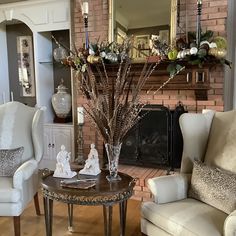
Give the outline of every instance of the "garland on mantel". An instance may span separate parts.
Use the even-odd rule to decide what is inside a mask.
[[[167,45],[165,41],[161,41],[160,37],[156,35],[152,35],[150,42],[150,55],[147,55],[141,51],[140,52],[143,56],[144,61],[142,61],[145,65],[146,61],[152,63],[154,62],[167,64],[167,70],[170,76],[170,77],[176,74],[180,70],[182,70],[183,65],[195,65],[201,68],[204,64],[211,63],[228,65],[231,68],[232,63],[225,58],[227,51],[227,42],[225,38],[220,36],[213,37],[213,32],[209,30],[201,34],[199,47],[196,46],[196,36],[194,32],[189,32],[187,41],[185,38],[178,38],[174,44],[175,45]],[[93,64],[100,63],[103,61],[104,64],[118,64],[128,55],[130,61],[131,59],[133,63],[141,61],[134,59],[130,58],[130,52],[133,48],[137,50],[139,49],[134,46],[134,41],[133,37],[124,40],[122,44],[115,42],[110,43],[106,42],[99,42],[99,39],[94,43],[90,43],[88,49],[83,48],[71,50],[62,45],[53,37],[57,44],[58,45],[64,47],[69,53],[69,55],[61,60],[61,64],[71,67],[78,72],[85,72],[88,63]],[[124,44],[128,45],[124,51]]]
[[[219,63],[227,65],[231,68],[232,63],[225,58],[227,53],[227,42],[225,38],[221,36],[213,36],[213,31],[209,30],[201,33],[200,42],[198,47],[196,41],[196,32],[189,32],[187,38],[178,38],[175,43],[171,46],[166,44],[164,40],[163,42],[158,35],[152,35],[150,42],[151,52],[152,55],[160,57],[162,61],[166,61],[169,65],[167,68],[170,74],[175,73],[176,70],[181,67],[181,64],[197,65],[197,66],[201,67],[205,64],[210,63]]]

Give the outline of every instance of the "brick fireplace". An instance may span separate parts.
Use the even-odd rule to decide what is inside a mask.
[[[142,100],[148,104],[158,104],[166,106],[171,109],[175,108],[176,104],[180,101],[184,104],[186,109],[189,112],[200,112],[204,109],[214,109],[218,111],[223,111],[224,107],[223,96],[224,68],[220,65],[211,65],[209,68],[209,89],[207,89],[207,100],[200,100],[196,99],[195,91],[187,88],[178,88],[176,85],[176,89],[167,87],[160,91],[155,95],[151,94],[147,95],[145,89],[142,93]],[[220,1],[208,0],[203,2],[202,17],[202,30],[213,30],[215,35],[227,36],[226,34],[227,1]],[[89,3],[90,8],[89,19],[89,29],[88,27],[90,41],[100,38],[100,40],[107,40],[108,36],[108,0],[90,0]],[[84,42],[84,26],[80,7],[79,0],[75,0],[74,5],[72,4],[72,14],[74,21],[72,24],[72,31],[73,39],[77,47],[81,46]],[[180,25],[184,28],[187,21],[189,31],[195,31],[196,27],[196,0],[189,0],[187,7],[187,20],[184,20],[185,1],[180,1]],[[89,151],[89,145],[92,141],[96,143],[100,153],[102,155],[103,145],[95,129],[90,123],[85,121],[85,124],[83,129],[84,133],[84,140],[85,156]],[[78,95],[77,100],[78,107],[86,102],[82,96]]]
[[[202,85],[202,89],[199,89],[199,85],[193,85],[188,83],[186,79],[186,74],[185,72],[178,77],[178,76],[169,84],[163,89],[155,94],[151,93],[147,94],[147,92],[151,85],[156,80],[157,87],[169,77],[166,75],[155,75],[150,77],[151,83],[146,85],[141,93],[141,101],[146,104],[155,105],[162,105],[170,109],[170,110],[174,110],[179,102],[183,104],[185,109],[189,112],[199,113],[204,109],[213,109],[219,111],[223,111],[224,108],[223,103],[223,70],[222,66],[217,65],[209,69],[207,87],[206,89],[204,84]],[[103,144],[96,130],[92,125],[91,122],[85,121],[85,124],[83,128],[84,140],[84,144],[85,156],[89,151],[89,146],[91,142],[95,142],[101,156],[103,153]],[[207,94],[205,100],[197,100],[196,97],[200,90]],[[86,98],[79,96],[78,99],[78,104],[82,104],[86,103]],[[187,85],[189,88],[185,89]]]
[[[167,86],[155,94],[147,94],[148,88],[144,88],[141,94],[141,100],[147,104],[162,105],[174,110],[179,101],[182,103],[187,111],[197,113],[202,111],[202,109],[213,109],[219,111],[224,111],[223,91],[224,81],[224,69],[222,65],[207,65],[207,79],[204,83],[205,88],[198,89],[198,84],[190,84],[186,82],[187,80],[186,74],[181,77],[182,79],[176,80],[169,86]],[[221,1],[207,0],[203,1],[202,18],[201,16],[202,30],[213,30],[215,35],[226,36],[227,1]],[[89,26],[88,28],[90,41],[100,38],[100,40],[107,40],[108,36],[108,0],[90,0],[89,3],[90,7],[89,20]],[[84,42],[84,26],[80,7],[79,0],[75,0],[72,9],[74,22],[72,22],[72,33],[73,39],[77,47],[80,47]],[[196,0],[189,0],[187,7],[187,19],[185,16],[185,1],[180,0],[180,25],[183,29],[187,26],[189,31],[196,31]],[[89,150],[89,146],[91,142],[95,143],[101,157],[103,154],[103,144],[96,130],[89,121],[86,120],[83,128],[84,140],[84,156],[87,156]],[[85,98],[78,94],[77,99],[77,106],[81,106],[86,102]],[[152,81],[159,81],[157,84],[160,84],[160,77],[165,78],[158,73],[152,77]],[[197,68],[189,68],[187,72],[191,72],[193,76],[191,80],[196,82],[196,73],[192,71]],[[178,81],[182,80],[185,84],[187,86],[179,86]],[[137,188],[146,188],[146,185],[140,186],[140,184]],[[153,170],[151,175],[155,175]],[[138,171],[142,172],[143,170],[139,169]],[[158,174],[163,174],[164,172]]]

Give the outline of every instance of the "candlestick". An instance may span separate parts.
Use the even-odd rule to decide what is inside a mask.
[[[197,48],[199,48],[201,39],[201,18],[202,4],[202,0],[198,0],[197,3],[198,3],[197,6],[197,25],[196,36],[196,40]]]
[[[89,47],[88,31],[88,17],[89,9],[89,5],[87,0],[83,0],[85,1],[83,2],[81,7],[82,9],[82,14],[84,19],[85,35],[85,49],[88,49]]]
[[[83,16],[84,14],[88,14],[89,10],[89,7],[88,2],[83,2],[82,7],[82,12]]]
[[[82,107],[77,107],[77,115],[78,131],[78,137],[77,141],[78,145],[78,155],[76,159],[74,160],[79,164],[84,164],[83,153],[83,132],[84,116],[84,108]]]
[[[78,124],[84,124],[84,114],[83,107],[77,107],[77,118]]]

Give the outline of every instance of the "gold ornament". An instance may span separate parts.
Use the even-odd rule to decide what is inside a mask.
[[[87,61],[92,64],[100,62],[101,58],[98,56],[90,55],[87,57]]]
[[[225,49],[221,48],[210,48],[209,52],[207,53],[210,55],[214,56],[219,59],[224,58],[225,58],[225,57],[227,53],[227,51]]]

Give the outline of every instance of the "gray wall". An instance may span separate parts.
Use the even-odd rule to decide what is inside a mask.
[[[21,96],[21,87],[19,83],[18,69],[17,56],[17,36],[33,35],[31,30],[24,23],[20,24],[6,25],[7,39],[8,60],[9,68],[9,83],[10,91],[12,91],[14,95],[14,101],[18,101],[30,106],[35,106],[36,102],[36,97],[25,97]],[[65,79],[64,80],[64,85],[68,88],[68,92],[71,93],[71,74],[70,69],[53,60],[54,87],[54,92],[58,92],[56,89],[60,83],[61,78]],[[64,45],[69,48],[70,46],[69,34],[69,30],[61,30],[59,31],[53,31],[52,34],[58,41]],[[53,49],[57,47],[53,39],[52,41]],[[37,87],[36,92],[37,94]]]
[[[18,101],[30,106],[35,106],[36,102],[36,97],[25,97],[21,96],[21,87],[19,83],[18,67],[17,58],[17,36],[32,36],[32,32],[26,25],[22,23],[22,24],[7,25],[6,27],[7,39],[8,61],[9,71],[9,85],[10,91],[12,91],[14,95],[14,101]],[[37,90],[36,88],[36,92],[37,94]]]

